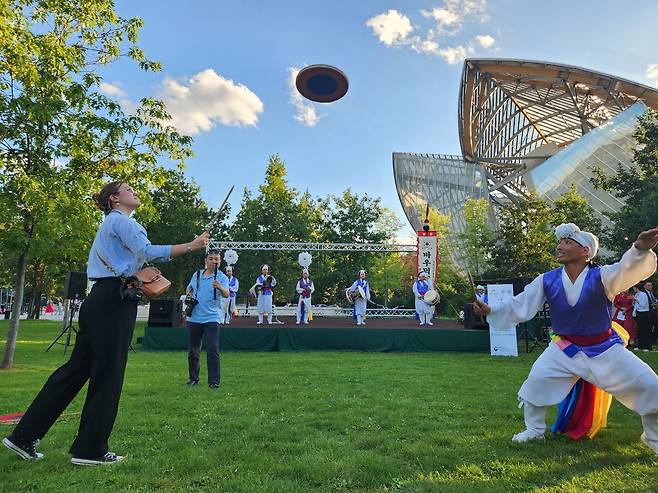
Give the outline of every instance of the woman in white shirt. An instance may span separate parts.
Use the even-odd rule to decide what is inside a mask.
[[[635,296],[634,307],[635,319],[637,323],[637,348],[644,351],[649,351],[652,347],[652,335],[651,333],[652,317],[649,300],[647,293],[642,289],[641,284],[638,284],[633,287]]]

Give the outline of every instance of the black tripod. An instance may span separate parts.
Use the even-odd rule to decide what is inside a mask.
[[[66,326],[57,337],[50,345],[46,350],[47,353],[55,344],[60,344],[64,345],[64,352],[66,355],[66,350],[71,344],[71,332],[77,333],[77,331],[73,325],[73,320],[75,311],[77,311],[77,305],[75,299],[68,300],[69,304],[69,320]],[[65,342],[59,342],[59,339],[63,337],[66,333],[66,338]]]
[[[527,321],[523,332],[519,338],[525,340],[525,349],[526,353],[530,353],[538,346],[543,350],[550,342],[550,329],[551,329],[549,320],[550,312],[546,303],[543,308],[539,312],[537,317],[533,320],[535,323],[535,330],[534,332],[529,329]],[[541,322],[539,321],[539,317],[541,317]]]

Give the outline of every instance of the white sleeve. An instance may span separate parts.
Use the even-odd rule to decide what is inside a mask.
[[[236,278],[235,280],[235,285],[230,287],[230,291],[237,293],[239,289],[239,282]]]
[[[271,276],[272,281],[271,282],[271,287],[275,287],[277,283],[276,278],[273,276]]]
[[[311,281],[310,290],[312,295],[314,293],[315,289],[313,281]]]
[[[298,281],[296,285],[296,291],[298,294],[302,294],[303,290],[300,286],[300,281]]]
[[[601,267],[601,280],[606,292],[607,297],[612,301],[616,295],[643,280],[651,276],[656,270],[657,258],[655,253],[651,250],[639,250],[633,245],[622,257],[619,262],[611,265],[606,265]]]
[[[542,307],[546,300],[543,285],[543,274],[541,274],[525,287],[523,291],[514,297],[501,302],[490,302],[491,313],[487,317],[489,324],[498,327],[508,327],[524,321],[532,319]]]
[[[420,295],[419,294],[417,288],[417,282],[416,284],[415,280],[412,286],[412,290],[416,298]]]

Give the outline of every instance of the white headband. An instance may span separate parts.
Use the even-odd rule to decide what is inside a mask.
[[[594,234],[585,231],[581,231],[579,227],[572,223],[564,223],[566,224],[561,224],[555,228],[555,233],[558,241],[565,239],[572,239],[584,247],[589,248],[589,259],[593,258],[597,255],[599,247],[599,240]]]

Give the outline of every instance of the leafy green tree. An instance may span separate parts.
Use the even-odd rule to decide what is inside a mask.
[[[285,164],[277,154],[269,157],[264,183],[259,186],[258,193],[255,197],[245,189],[241,206],[229,233],[235,241],[256,241],[301,242],[317,241],[317,229],[319,218],[315,203],[309,193],[301,194],[287,184]],[[270,264],[271,271],[278,283],[278,288],[274,290],[274,301],[278,304],[292,302],[295,295],[294,287],[300,275],[300,268],[297,263],[297,253],[276,251],[242,251],[235,269],[235,274],[241,281],[241,285],[247,288],[251,286],[260,273],[260,266],[264,263]]]
[[[140,215],[140,210],[136,211],[136,217],[148,231],[150,241],[155,244],[175,244],[188,242],[191,236],[200,234],[211,220],[216,211],[210,209],[200,196],[200,188],[196,182],[187,179],[181,170],[167,170],[164,174],[164,181],[150,192],[152,206],[158,212],[157,216],[149,215],[143,219]],[[157,266],[172,283],[172,287],[166,296],[176,296],[185,293],[187,284],[194,271],[204,266],[204,252],[199,252],[194,255],[186,255],[178,257],[169,262]],[[228,233],[228,228],[224,223],[230,212],[230,208],[226,207],[210,232],[212,238],[225,239]]]
[[[533,193],[528,197],[516,204],[501,209],[499,228],[499,238],[493,253],[492,270],[487,277],[513,277],[522,276],[533,277],[557,266],[554,253],[555,247],[555,238],[552,226],[554,219],[552,211],[548,203]]]
[[[572,184],[567,192],[554,201],[552,208],[553,219],[551,224],[554,226],[564,223],[573,223],[579,226],[582,230],[590,232],[600,238],[602,237],[603,229],[601,221],[592,207],[584,197],[578,193],[575,184]]]
[[[495,232],[490,225],[490,207],[487,199],[476,199],[468,198],[464,206],[464,211],[465,227],[464,232],[458,235],[459,247],[462,253],[463,259],[468,269],[472,275],[479,278],[490,269],[491,261],[491,254],[495,241],[496,236]]]
[[[190,138],[182,136],[164,124],[168,117],[161,102],[145,98],[133,115],[125,115],[118,103],[100,93],[98,89],[101,79],[96,70],[122,57],[133,59],[143,70],[159,70],[159,64],[148,60],[136,44],[138,32],[143,23],[138,18],[124,19],[118,16],[111,0],[10,0],[0,4],[0,222],[0,250],[8,251],[15,261],[15,287],[16,297],[1,368],[11,368],[19,324],[19,313],[23,300],[26,268],[30,257],[46,264],[54,258],[71,258],[76,264],[83,263],[101,214],[91,206],[90,195],[109,179],[122,179],[143,192],[162,181],[161,169],[156,165],[159,155],[181,164],[190,154]],[[148,213],[150,204],[146,203],[144,213]]]
[[[655,212],[655,207],[658,202],[658,112],[649,109],[639,120],[639,124],[634,136],[639,146],[634,150],[633,164],[629,170],[619,165],[616,174],[608,176],[601,169],[597,169],[593,182],[597,187],[612,193],[617,197],[625,202],[618,212],[608,214],[613,223],[612,227],[604,233],[605,245],[618,256],[627,250],[633,241],[641,231],[655,227],[658,223]]]

